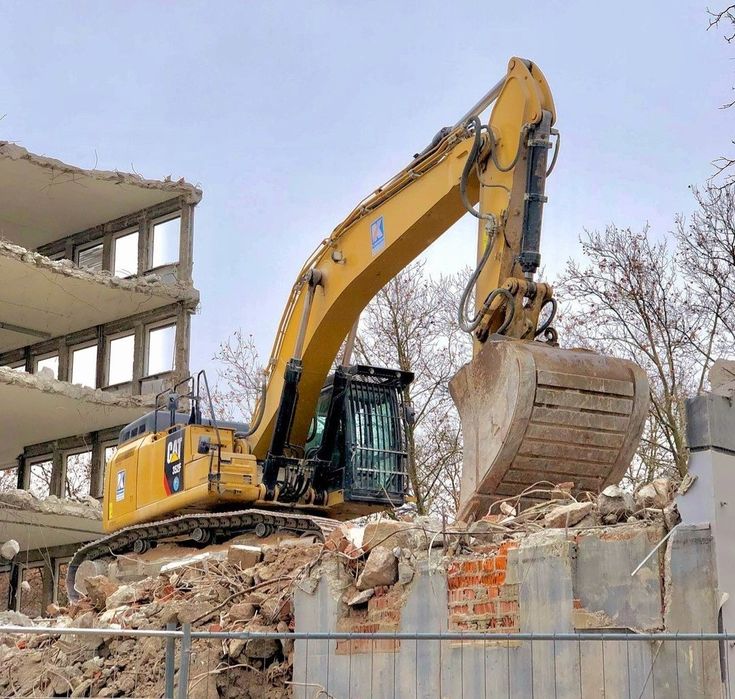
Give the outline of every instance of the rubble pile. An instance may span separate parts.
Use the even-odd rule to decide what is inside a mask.
[[[126,583],[104,575],[92,575],[83,581],[87,595],[65,609],[51,605],[48,611],[52,619],[35,620],[37,625],[72,628],[163,629],[170,623],[191,624],[193,630],[228,631],[276,631],[284,634],[293,629],[292,588],[300,579],[308,575],[324,546],[310,539],[285,539],[274,545],[258,546],[240,543],[217,547],[202,554],[185,556],[165,564],[157,575]],[[0,696],[163,696],[165,639],[96,635],[92,636],[36,634],[21,637],[0,632]],[[222,641],[193,639],[189,677],[189,697],[194,699],[245,698],[273,699],[289,696],[293,657],[293,642],[259,639]],[[31,620],[18,615],[0,623],[33,624]]]
[[[400,613],[417,570],[430,557],[451,572],[463,555],[488,553],[519,545],[520,540],[538,531],[574,529],[643,526],[656,522],[670,528],[680,521],[673,501],[674,485],[664,478],[628,492],[611,485],[598,495],[572,496],[573,484],[536,484],[530,488],[532,505],[524,507],[523,496],[495,503],[485,517],[472,523],[456,522],[450,525],[403,508],[388,515],[341,523],[322,544],[311,537],[295,539],[279,533],[262,540],[250,534],[200,550],[167,543],[143,554],[119,556],[111,562],[96,561],[79,568],[76,587],[86,595],[65,609],[51,605],[47,611],[52,618],[33,621],[15,613],[0,619],[0,624],[33,624],[67,628],[162,629],[169,624],[191,624],[194,630],[227,631],[272,631],[285,634],[295,629],[293,594],[297,588],[311,594],[324,576],[340,601],[339,631],[399,631]],[[90,636],[42,634],[18,636],[0,632],[0,696],[162,696],[164,684],[164,639],[156,638],[133,639],[110,635]],[[294,648],[292,640],[246,639],[194,640],[189,673],[189,696],[194,699],[249,698],[275,699],[292,695]],[[358,640],[338,643],[337,653],[361,652]]]

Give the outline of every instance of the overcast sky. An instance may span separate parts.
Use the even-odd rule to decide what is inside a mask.
[[[266,354],[294,277],[308,253],[361,198],[392,175],[444,125],[452,123],[505,72],[508,59],[515,54],[536,61],[546,75],[555,98],[563,147],[549,185],[541,254],[549,277],[559,270],[565,258],[578,253],[581,231],[612,223],[639,228],[648,221],[660,236],[670,231],[674,215],[693,208],[688,186],[704,182],[712,171],[711,160],[726,150],[734,131],[735,111],[721,111],[733,84],[731,53],[718,31],[707,31],[706,0],[602,3],[565,1],[505,2],[346,2],[45,2],[0,0],[0,20],[4,28],[0,51],[0,140],[13,140],[33,151],[86,167],[137,171],[147,177],[182,176],[204,188],[204,198],[195,215],[195,280],[203,299],[192,329],[192,369],[208,366],[219,342],[238,327],[253,334]],[[428,253],[430,269],[450,272],[473,260],[475,222],[463,220]]]

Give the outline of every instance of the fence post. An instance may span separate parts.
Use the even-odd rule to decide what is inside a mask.
[[[191,650],[191,624],[187,624],[182,625],[183,634],[181,646],[178,693],[178,699],[187,699],[188,691],[188,685],[189,669]]]
[[[165,646],[165,699],[175,699],[174,694],[175,655],[175,646],[176,640],[174,636],[166,637]],[[176,629],[176,624],[170,621],[165,628],[171,632]]]

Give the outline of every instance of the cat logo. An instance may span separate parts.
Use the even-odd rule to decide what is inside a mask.
[[[183,472],[182,463],[184,430],[179,430],[168,435],[166,439],[165,450],[164,479],[164,488],[168,496],[179,492],[183,490]]]

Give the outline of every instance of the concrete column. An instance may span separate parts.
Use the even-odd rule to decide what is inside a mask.
[[[17,610],[19,605],[19,593],[22,580],[22,568],[19,562],[17,560],[12,563],[9,578],[9,585],[7,605],[7,609],[12,610]]]
[[[63,381],[70,381],[69,368],[70,364],[69,349],[64,338],[60,338],[58,344],[58,353],[59,357],[58,372],[58,380]]]
[[[179,261],[177,275],[179,281],[192,283],[193,255],[193,228],[194,206],[187,204],[182,204],[181,213],[180,246],[179,244]]]
[[[141,380],[144,376],[145,362],[145,329],[142,323],[135,324],[134,332],[135,336],[134,343],[133,368],[132,386],[131,391],[133,395],[140,395],[141,391]]]
[[[113,233],[106,233],[103,238],[102,270],[113,271]]]
[[[106,385],[106,364],[107,346],[104,334],[104,325],[97,325],[97,353],[96,376],[96,386],[100,388]]]
[[[92,448],[91,451],[90,488],[90,496],[100,499],[103,489],[104,463],[104,451],[100,441],[98,431],[91,433]]]
[[[20,455],[17,460],[17,480],[16,487],[19,489],[28,489],[30,482],[30,469],[27,461],[24,455]]]
[[[53,559],[49,559],[48,563],[42,567],[42,615],[46,614],[47,607],[53,602],[55,582],[53,571],[54,563]]]
[[[725,631],[735,632],[735,549],[732,545],[732,537],[735,530],[735,407],[729,398],[711,393],[707,393],[687,401],[687,439],[690,450],[689,473],[695,480],[684,495],[678,496],[676,502],[684,524],[700,524],[709,523],[714,541],[714,560],[717,577],[718,601],[721,606],[721,625]],[[728,644],[728,667],[735,667],[735,646]]]
[[[150,223],[144,215],[139,222],[138,233],[139,233],[138,242],[138,275],[144,274],[149,267],[150,257]]]
[[[175,355],[174,371],[177,381],[185,378],[189,373],[190,328],[190,312],[183,303],[178,306],[175,343],[176,348]]]
[[[65,493],[64,483],[65,477],[65,459],[63,451],[59,447],[58,442],[54,442],[51,479],[50,488],[50,494],[60,497],[64,497]]]

